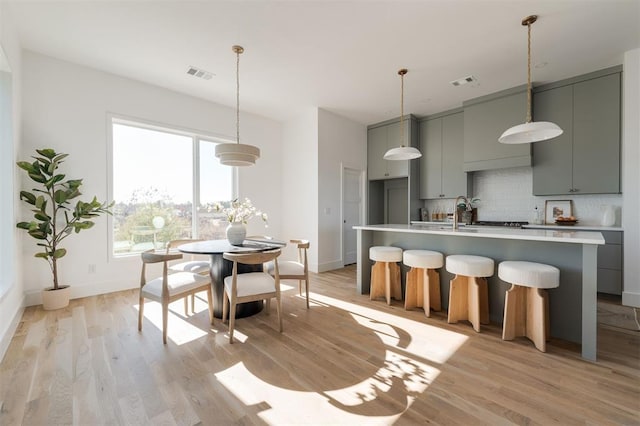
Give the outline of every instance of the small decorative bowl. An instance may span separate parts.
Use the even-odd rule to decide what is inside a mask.
[[[555,221],[556,225],[561,226],[571,226],[575,225],[578,221],[579,220],[568,220],[564,219],[566,220],[557,220]]]

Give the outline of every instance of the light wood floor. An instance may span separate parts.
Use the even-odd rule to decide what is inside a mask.
[[[464,425],[531,424],[640,424],[640,333],[613,327],[600,326],[598,363],[581,361],[578,346],[552,340],[545,355],[523,338],[504,343],[499,326],[489,326],[477,335],[466,322],[449,326],[443,313],[427,319],[422,311],[404,311],[398,301],[389,307],[382,301],[372,301],[355,293],[355,267],[340,270],[312,276],[312,307],[307,311],[293,286],[283,293],[284,334],[277,333],[275,307],[269,316],[265,312],[236,322],[237,343],[228,344],[227,327],[217,320],[214,327],[208,326],[206,306],[201,298],[194,316],[184,317],[181,301],[175,303],[169,322],[169,344],[162,345],[159,305],[146,303],[143,333],[137,331],[137,291],[133,290],[75,300],[65,310],[46,312],[39,307],[28,308],[0,368],[0,425],[72,424],[77,425],[123,424],[211,425],[242,424],[460,424]]]

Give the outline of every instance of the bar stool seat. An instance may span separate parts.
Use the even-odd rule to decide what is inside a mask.
[[[400,269],[397,263],[401,261],[403,257],[401,248],[388,246],[372,246],[369,251],[369,256],[371,260],[375,261],[371,272],[370,295],[371,300],[381,297],[385,297],[387,304],[391,305],[390,299],[402,300],[402,296],[400,274]]]
[[[406,275],[405,302],[405,310],[411,309],[417,307],[423,307],[426,316],[430,317],[430,310],[441,311],[440,284],[440,277],[437,269],[442,267],[444,263],[444,259],[442,253],[428,250],[407,250],[403,252],[403,263],[411,268]]]
[[[524,336],[530,339],[538,350],[546,353],[546,340],[548,339],[550,327],[548,305],[548,294],[546,289],[557,288],[559,284],[560,269],[550,265],[523,261],[504,261],[499,264],[498,275],[501,280],[512,284],[511,288],[506,291],[503,325],[503,340],[511,340],[519,336]]]
[[[461,320],[468,320],[476,332],[480,332],[480,324],[489,324],[488,287],[486,277],[492,276],[494,272],[494,260],[486,257],[471,255],[451,255],[446,257],[446,270],[456,275],[450,283],[448,323],[455,323]]]

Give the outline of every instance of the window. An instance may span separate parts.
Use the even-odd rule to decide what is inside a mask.
[[[112,253],[117,256],[139,253],[150,248],[163,249],[167,242],[174,239],[187,238],[224,239],[226,224],[225,216],[210,210],[214,202],[231,200],[234,195],[234,169],[220,164],[214,154],[215,144],[221,142],[195,134],[113,118],[112,123],[112,198],[114,202]]]

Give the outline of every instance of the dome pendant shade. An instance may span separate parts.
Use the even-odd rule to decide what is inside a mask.
[[[409,160],[418,158],[422,156],[421,152],[416,148],[409,146],[410,147],[403,146],[404,138],[404,100],[403,96],[404,92],[404,75],[407,74],[408,70],[403,68],[398,71],[398,73],[401,77],[401,104],[400,127],[400,147],[393,148],[389,149],[384,155],[382,159],[394,161]]]
[[[531,25],[537,21],[538,15],[532,15],[524,18],[521,23],[523,26],[527,26],[528,31],[527,60],[527,112],[526,123],[514,126],[506,130],[498,139],[499,143],[506,144],[525,144],[543,141],[554,138],[562,134],[563,130],[557,125],[551,122],[536,122],[532,121],[531,106],[531,95],[532,91],[531,78]]]
[[[222,165],[233,166],[249,166],[254,165],[256,161],[260,156],[260,149],[252,145],[240,144],[239,127],[239,116],[239,55],[244,52],[243,46],[234,45],[231,50],[236,54],[236,106],[236,143],[231,143],[217,144],[215,147],[215,155],[219,160]]]
[[[540,121],[541,122],[531,122],[517,125],[508,129],[502,134],[498,140],[500,143],[507,144],[520,144],[538,142],[554,138],[561,135],[563,131],[560,127],[553,123]]]
[[[403,146],[399,147],[393,148],[386,152],[383,158],[386,160],[409,160],[413,159],[420,158],[422,155],[420,151],[414,147],[408,147]]]

